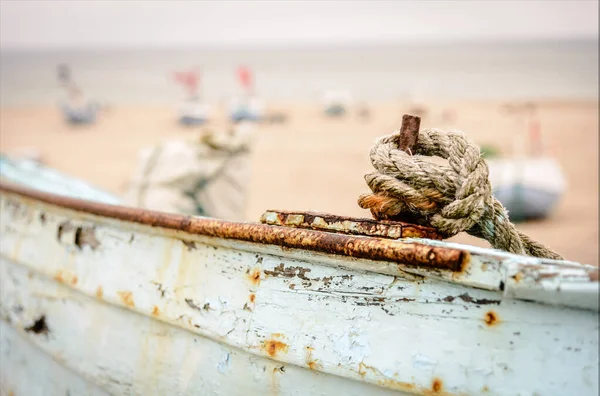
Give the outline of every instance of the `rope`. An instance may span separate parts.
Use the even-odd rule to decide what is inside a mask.
[[[415,133],[411,147],[399,148],[406,136],[397,133],[378,139],[370,152],[370,160],[376,171],[365,176],[366,181],[373,193],[361,195],[358,201],[360,208],[369,209],[376,219],[403,220],[436,228],[446,239],[464,231],[471,235],[486,239],[495,248],[518,254],[561,260],[562,256],[518,231],[509,220],[507,211],[500,202],[493,197],[487,163],[483,160],[479,148],[458,131],[446,132],[435,129],[426,129]],[[448,165],[438,165],[417,156],[436,156],[448,160]]]

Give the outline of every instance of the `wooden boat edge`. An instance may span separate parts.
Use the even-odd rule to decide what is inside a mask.
[[[391,275],[413,275],[435,278],[448,282],[476,288],[503,292],[503,297],[574,308],[599,310],[599,269],[591,265],[521,256],[499,251],[447,242],[421,238],[390,239],[358,235],[350,235],[319,230],[255,223],[245,223],[159,212],[89,201],[53,194],[2,182],[0,186],[0,192],[8,196],[14,195],[87,215],[135,224],[161,232],[174,232],[184,236],[209,238],[218,244],[226,241],[248,243],[247,249],[280,248],[278,255],[289,257],[297,256],[297,251],[310,252],[326,265],[344,266],[347,262],[354,269]]]

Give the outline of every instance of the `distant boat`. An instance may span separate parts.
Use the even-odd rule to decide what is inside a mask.
[[[252,122],[262,120],[264,116],[264,103],[255,94],[253,73],[248,67],[242,66],[237,69],[237,76],[244,93],[240,96],[232,99],[229,106],[229,119],[234,122],[251,121]]]
[[[100,109],[99,105],[93,102],[67,100],[62,102],[60,107],[66,121],[71,124],[91,124],[95,122],[97,118],[97,115]]]
[[[179,115],[178,122],[183,125],[189,126],[202,125],[209,121],[210,107],[201,101],[199,91],[201,78],[199,69],[195,67],[195,69],[188,71],[174,73],[174,77],[176,82],[184,86],[184,88],[187,92],[187,98],[181,105],[179,109]]]
[[[343,116],[347,112],[350,105],[352,101],[352,94],[348,91],[326,91],[323,95],[322,100],[323,110],[325,114],[329,116],[336,117]]]
[[[555,159],[548,157],[538,158],[508,159],[492,159],[488,160],[490,175],[494,196],[507,208],[511,220],[516,221],[529,219],[544,218],[549,214],[565,192],[566,186],[566,180],[559,164]]]
[[[565,192],[567,184],[566,178],[558,161],[544,153],[540,124],[536,119],[529,122],[529,132],[528,136],[529,150],[525,150],[523,139],[516,139],[517,146],[513,158],[493,158],[487,160],[489,167],[490,175],[494,196],[507,208],[511,221],[520,221],[547,217]]]
[[[72,74],[69,66],[65,64],[60,64],[57,69],[57,75],[59,83],[66,91],[66,97],[60,103],[60,108],[66,121],[71,124],[90,124],[95,122],[100,108],[99,104],[84,97],[82,90],[77,85],[72,78]]]
[[[198,100],[192,100],[188,100],[182,103],[180,107],[180,114],[178,119],[180,124],[188,126],[202,125],[208,122],[210,117],[210,106]]]
[[[262,101],[258,98],[250,96],[244,96],[242,97],[234,98],[230,103],[229,112],[230,118],[233,122],[250,121],[260,121],[264,116],[264,106]]]

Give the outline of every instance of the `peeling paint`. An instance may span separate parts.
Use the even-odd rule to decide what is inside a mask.
[[[291,278],[298,276],[297,277],[303,280],[309,281],[312,280],[305,275],[312,270],[298,266],[291,266],[285,267],[283,263],[278,264],[273,270],[264,270],[264,274],[271,276],[279,276]]]
[[[442,299],[438,299],[438,301],[452,302],[457,298],[461,299],[462,301],[472,303],[476,305],[490,305],[488,304],[499,305],[501,300],[484,299],[480,299],[471,297],[468,293],[464,293],[457,296],[447,296]]]
[[[437,361],[426,356],[422,354],[413,354],[413,363],[414,367],[431,369],[437,365]]]
[[[97,249],[101,244],[95,235],[95,231],[93,227],[77,227],[75,233],[74,239],[74,243],[79,249],[83,249],[85,246],[89,246],[93,250]]]
[[[194,241],[188,241],[181,239],[181,241],[186,247],[188,251],[191,251],[196,249],[196,245]]]
[[[333,334],[328,337],[333,343],[333,351],[341,363],[349,365],[357,364],[365,359],[371,352],[370,343],[363,335],[360,329],[353,327],[339,335]]]
[[[38,319],[36,319],[32,325],[23,329],[27,332],[31,332],[37,334],[48,334],[50,330],[47,325],[45,315],[41,315]]]
[[[220,373],[224,373],[230,369],[231,365],[231,355],[227,352],[225,352],[222,359],[219,363],[217,367]]]

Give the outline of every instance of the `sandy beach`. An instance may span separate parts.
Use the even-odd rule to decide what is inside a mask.
[[[358,207],[356,200],[361,193],[369,191],[362,176],[371,170],[368,153],[376,137],[388,134],[399,127],[402,114],[408,111],[407,103],[397,102],[370,103],[371,112],[369,120],[363,120],[354,113],[340,119],[326,119],[314,103],[283,103],[271,108],[288,114],[289,118],[285,124],[264,124],[256,126],[252,169],[253,175],[249,183],[249,201],[245,220],[257,221],[265,209],[305,210],[331,212],[341,215],[369,217],[369,213]],[[88,127],[72,127],[64,124],[57,107],[5,107],[0,110],[0,151],[10,154],[29,147],[38,149],[48,165],[117,194],[122,193],[136,166],[138,150],[164,140],[188,136],[194,131],[177,126],[175,109],[164,107],[110,107],[96,124]],[[538,113],[549,154],[555,156],[563,167],[568,183],[568,191],[547,220],[518,224],[518,228],[561,253],[569,260],[598,265],[598,105],[596,101],[565,102],[542,101],[538,103]],[[456,128],[465,132],[479,144],[494,145],[503,153],[510,153],[514,136],[524,132],[524,127],[504,110],[501,102],[465,102],[429,103],[430,115],[424,117],[422,127]],[[452,240],[487,247],[486,242],[461,234]],[[444,109],[451,109],[456,115],[453,125],[443,122],[441,115]],[[210,127],[218,128],[226,125],[224,114],[217,114]]]

